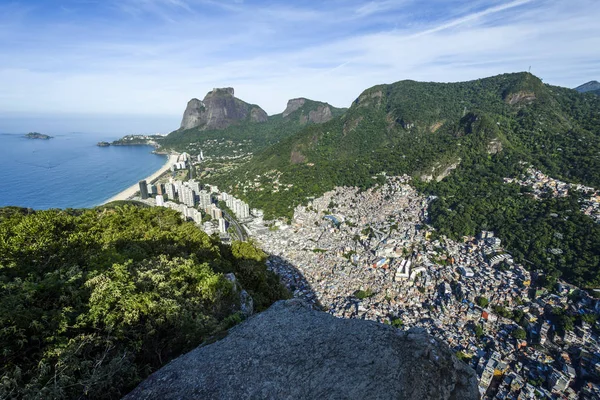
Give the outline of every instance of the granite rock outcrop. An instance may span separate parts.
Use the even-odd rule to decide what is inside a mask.
[[[128,395],[124,399],[180,399],[187,398],[210,399],[394,399],[479,399],[475,372],[456,358],[448,346],[419,329],[404,331],[375,322],[355,319],[338,319],[329,314],[311,309],[307,303],[297,299],[276,302],[270,309],[254,316],[230,330],[228,336],[221,340],[198,348],[176,359],[153,374]]]
[[[191,99],[188,103],[181,122],[180,129],[187,129],[198,128],[202,130],[217,129],[224,129],[235,123],[247,120],[258,123],[267,121],[268,117],[265,111],[256,105],[249,104],[235,97],[233,88],[216,88],[211,91],[201,100],[195,98]]]
[[[298,119],[301,124],[314,123],[323,123],[332,119],[333,115],[331,107],[329,104],[310,100],[303,98],[296,98],[288,101],[286,108],[282,114],[283,118],[286,118],[300,109],[301,111]]]

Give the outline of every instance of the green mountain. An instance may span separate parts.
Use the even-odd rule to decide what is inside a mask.
[[[278,142],[282,139],[295,133],[309,125],[323,123],[342,114],[346,110],[337,108],[325,103],[301,98],[290,100],[285,111],[279,114],[264,117],[259,120],[251,118],[253,107],[246,115],[236,119],[229,119],[226,124],[222,122],[207,124],[191,117],[190,105],[188,104],[182,123],[182,128],[171,133],[160,143],[164,149],[172,149],[180,151],[192,151],[203,149],[205,154],[214,156],[229,155],[236,155],[232,152],[233,148],[239,153],[252,153]],[[201,111],[202,115],[210,114],[212,118],[202,117],[203,121],[211,119],[216,122],[214,109],[205,108]],[[233,110],[223,111],[228,103],[222,101],[218,104],[225,104],[224,108],[218,108],[220,114],[235,115]],[[233,89],[224,95],[221,88],[220,97],[225,98],[233,97]],[[186,129],[191,123],[200,125]],[[207,105],[206,100],[202,104]]]
[[[318,195],[336,185],[370,186],[374,181],[371,176],[381,172],[392,174],[409,174],[427,180],[444,176],[448,169],[476,155],[487,155],[503,150],[516,152],[557,178],[600,186],[600,169],[597,156],[600,144],[597,133],[600,122],[598,114],[599,101],[579,96],[576,91],[545,85],[530,73],[508,74],[464,83],[426,83],[403,81],[388,85],[379,85],[362,92],[346,113],[324,124],[310,126],[264,151],[225,180],[228,185],[242,187],[246,181],[273,169],[282,173],[279,181],[294,185],[294,189],[287,192],[286,205],[302,202],[308,196]],[[246,196],[252,200],[258,196],[249,191]]]
[[[503,178],[519,175],[527,162],[558,179],[600,187],[600,98],[580,94],[574,90],[547,85],[530,73],[517,73],[458,83],[428,83],[405,81],[372,87],[361,94],[346,113],[323,124],[309,126],[269,147],[235,170],[213,178],[219,185],[249,201],[253,207],[263,208],[267,216],[292,216],[294,206],[339,185],[370,187],[383,179],[381,172],[389,175],[408,174],[415,178],[415,183],[423,192],[439,197],[431,206],[431,220],[440,232],[458,238],[462,235],[473,235],[480,229],[492,229],[502,233],[509,249],[522,261],[526,259],[536,266],[554,273],[553,279],[561,272],[568,280],[585,285],[600,284],[597,268],[600,257],[600,230],[590,219],[573,211],[573,203],[549,199],[539,202],[523,194],[518,186],[505,184]],[[564,230],[562,246],[569,249],[559,259],[548,262],[547,247],[534,247],[554,244],[551,232]],[[549,220],[550,210],[576,213],[567,220]],[[580,226],[572,226],[576,219]]]

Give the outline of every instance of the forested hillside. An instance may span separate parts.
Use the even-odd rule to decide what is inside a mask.
[[[263,208],[268,217],[292,215],[294,206],[339,185],[369,187],[381,180],[380,173],[412,175],[416,184],[423,192],[438,196],[430,212],[434,226],[449,236],[473,235],[482,229],[492,229],[502,233],[518,260],[549,272],[552,279],[562,273],[569,281],[585,286],[599,285],[600,233],[598,226],[574,208],[573,199],[534,201],[516,187],[504,183],[503,178],[517,176],[528,163],[557,179],[600,188],[600,98],[592,94],[581,94],[573,90],[543,84],[541,80],[528,73],[516,73],[459,83],[425,83],[406,81],[376,86],[363,92],[345,114],[324,124],[310,126],[270,147],[231,173],[215,178],[215,182],[249,201],[253,207]],[[564,238],[561,244],[567,251],[561,256],[548,256],[546,245],[555,244],[559,232]],[[551,220],[549,216],[553,211],[570,212],[561,219]]]
[[[123,396],[145,377],[175,357],[194,348],[213,335],[232,326],[241,320],[239,290],[223,274],[233,272],[243,288],[253,297],[255,309],[262,310],[278,299],[288,297],[276,276],[266,270],[264,253],[248,243],[234,242],[232,246],[222,245],[218,238],[208,236],[191,223],[183,222],[177,212],[162,208],[138,208],[126,205],[89,210],[60,210],[36,211],[14,208],[0,208],[0,398],[96,398],[115,399]]]
[[[247,191],[246,197],[257,206],[267,209],[269,198],[276,197],[279,205],[274,211],[278,215],[289,215],[290,205],[305,201],[308,196],[318,195],[336,185],[371,186],[375,181],[372,176],[383,171],[389,174],[409,174],[426,179],[440,177],[448,166],[468,162],[469,157],[498,152],[514,152],[557,178],[600,186],[599,150],[600,100],[596,96],[580,94],[572,90],[545,85],[530,73],[502,75],[470,82],[446,84],[403,81],[390,85],[380,85],[364,91],[345,114],[322,125],[312,125],[268,148],[232,174],[221,177],[220,181],[231,187],[241,187],[255,176],[273,170],[281,172],[280,182],[295,185],[286,192],[270,196],[268,181],[263,191]]]

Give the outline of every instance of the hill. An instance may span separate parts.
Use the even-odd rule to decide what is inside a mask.
[[[189,119],[185,116],[189,114],[190,104],[186,110],[182,126],[179,130],[172,132],[160,143],[164,149],[171,149],[193,153],[202,149],[206,155],[217,156],[225,155],[232,156],[248,153],[253,153],[297,132],[308,125],[322,123],[342,114],[346,110],[336,108],[328,104],[303,98],[290,100],[284,112],[264,118],[258,123],[250,118],[236,120],[226,125],[204,124],[195,127],[187,128]]]
[[[235,170],[212,178],[222,187],[249,201],[253,207],[264,208],[267,217],[282,216],[291,217],[294,207],[337,186],[371,187],[381,181],[383,173],[390,175],[410,174],[421,191],[438,197],[430,209],[431,222],[440,232],[456,238],[486,229],[500,231],[519,261],[526,260],[550,273],[551,281],[561,273],[567,280],[586,287],[600,284],[599,259],[600,231],[593,221],[577,211],[566,220],[548,217],[572,210],[577,200],[548,199],[537,201],[522,193],[520,187],[504,183],[504,178],[519,176],[530,164],[556,179],[600,187],[600,98],[582,95],[573,90],[543,84],[540,79],[528,73],[517,73],[458,83],[428,83],[405,81],[372,87],[361,94],[346,113],[323,124],[309,126],[265,150]],[[535,243],[554,244],[553,232],[562,234],[565,252],[548,263],[548,247],[538,248]]]
[[[347,113],[324,124],[311,126],[267,149],[224,181],[231,186],[243,186],[246,181],[271,170],[281,173],[279,181],[295,185],[285,205],[301,202],[307,197],[320,194],[336,185],[370,186],[375,182],[370,176],[384,171],[390,174],[409,174],[427,180],[444,176],[449,168],[465,162],[470,156],[491,154],[503,150],[522,154],[524,160],[533,162],[557,177],[600,186],[600,168],[596,157],[600,144],[596,129],[600,123],[598,113],[599,101],[582,99],[575,91],[546,85],[530,73],[502,75],[470,82],[445,84],[404,81],[389,85],[380,85],[366,90],[356,99]],[[270,189],[266,178],[263,193]],[[250,192],[249,199],[258,198]],[[586,142],[584,150],[579,145]]]
[[[581,93],[587,93],[589,92],[598,95],[600,95],[600,82],[596,81],[591,81],[579,86],[575,89],[575,90]]]
[[[158,207],[142,208],[113,203],[94,210],[59,210],[37,211],[15,208],[0,208],[0,357],[0,398],[66,398],[119,399],[151,373],[177,356],[194,348],[208,338],[233,326],[242,320],[241,290],[246,290],[252,297],[255,309],[259,311],[287,295],[274,274],[266,270],[264,253],[248,243],[235,242],[228,246],[202,232],[193,224],[182,221],[178,212]],[[235,274],[235,282],[227,278],[230,273]]]

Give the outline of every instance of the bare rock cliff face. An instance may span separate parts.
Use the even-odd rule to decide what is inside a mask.
[[[292,113],[299,109],[305,104],[306,100],[307,99],[301,98],[295,98],[297,99],[292,99],[288,101],[287,106],[283,113],[283,118],[285,118],[291,114]]]
[[[234,88],[221,88],[219,89],[214,89],[206,95],[203,100],[193,99],[189,101],[183,116],[180,129],[189,129],[198,127],[203,130],[214,129],[223,129],[237,122],[248,119],[253,122],[265,122],[268,117],[265,111],[257,106],[246,103],[241,100],[234,97]]]
[[[304,399],[439,399],[466,400],[479,398],[475,372],[456,358],[448,347],[421,330],[400,331],[392,327],[369,321],[350,319],[338,319],[326,313],[312,310],[304,303],[298,300],[276,302],[269,310],[254,316],[231,330],[223,340],[198,348],[178,358],[152,375],[124,398],[128,399]]]
[[[306,112],[303,110],[298,120],[303,124],[310,123],[325,123],[333,118],[331,107],[327,104],[319,102],[315,109]],[[282,115],[284,119],[303,107],[307,103],[307,99],[303,98],[296,98],[288,101],[287,106]]]

